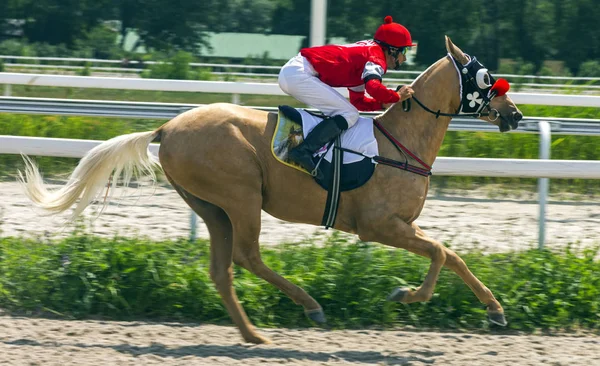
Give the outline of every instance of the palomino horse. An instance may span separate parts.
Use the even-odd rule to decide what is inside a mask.
[[[154,131],[123,135],[102,143],[84,156],[64,187],[52,193],[46,189],[36,166],[26,158],[26,177],[21,179],[28,195],[36,205],[55,213],[63,212],[75,204],[74,217],[97,197],[103,198],[104,187],[114,175],[113,186],[122,172],[126,185],[135,171],[153,175],[155,161],[146,148],[152,141],[160,141],[159,160],[166,177],[185,201],[204,221],[209,231],[211,249],[210,274],[230,315],[246,341],[256,343],[268,342],[250,323],[232,288],[234,262],[279,288],[297,304],[303,306],[307,315],[316,322],[324,322],[325,318],[320,304],[299,287],[277,274],[262,262],[259,247],[261,209],[282,220],[320,225],[327,194],[309,175],[280,163],[273,157],[270,145],[278,115],[234,105],[220,103],[192,109],[177,116]],[[431,264],[423,283],[416,289],[395,289],[389,299],[405,303],[430,300],[442,266],[446,266],[461,277],[487,309],[490,320],[497,324],[506,325],[503,308],[488,288],[474,276],[458,255],[424,233],[414,222],[421,212],[428,192],[429,177],[380,165],[370,180],[360,188],[342,193],[335,229],[358,235],[361,240],[381,243],[413,252],[431,259]],[[425,163],[431,165],[435,160],[451,118],[432,114],[416,105],[407,113],[397,103],[375,119]],[[412,86],[420,101],[431,110],[457,111],[463,97],[459,96],[460,80],[451,56],[463,65],[470,59],[446,37],[446,45],[449,55],[436,62],[415,80]],[[483,119],[498,126],[503,130],[515,129],[522,115],[508,96],[494,97],[489,103],[490,117]],[[401,155],[384,136],[376,131],[381,156],[396,159]]]

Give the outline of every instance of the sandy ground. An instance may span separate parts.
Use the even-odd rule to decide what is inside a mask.
[[[443,242],[448,242],[458,251],[476,247],[488,252],[516,250],[537,246],[539,207],[536,194],[525,194],[520,197],[501,197],[489,198],[491,192],[480,189],[476,191],[444,194],[430,193],[421,216],[416,222],[430,236]],[[85,221],[89,226],[87,230],[97,235],[110,236],[117,234],[127,236],[144,235],[156,240],[189,237],[191,210],[171,187],[158,186],[154,192],[151,187],[127,190],[124,197],[110,205],[98,219],[88,207]],[[550,196],[547,207],[546,243],[548,247],[556,248],[571,242],[579,242],[585,245],[600,244],[600,197],[574,197],[567,199],[564,194],[559,197]],[[34,209],[16,182],[0,182],[0,236],[64,236],[70,233],[74,226],[61,227],[66,217],[46,217],[38,210]],[[263,213],[261,240],[262,244],[268,245],[305,240],[321,240],[335,231],[309,225],[288,223]],[[197,237],[208,238],[207,228],[200,219],[197,226]]]
[[[265,329],[261,332],[272,339],[272,344],[256,346],[242,343],[236,328],[223,326],[170,323],[71,321],[8,317],[0,317],[0,365],[248,365],[459,365],[463,366],[486,365],[581,365],[588,366],[600,364],[600,336],[590,335],[506,335],[428,332],[405,329],[390,331],[369,330],[329,331],[317,329],[296,330],[284,329]]]
[[[120,322],[56,320],[14,317],[0,314],[0,364],[19,365],[271,365],[287,364],[308,365],[531,365],[600,365],[600,336],[591,334],[546,336],[525,334],[517,335],[429,332],[406,328],[393,331],[364,330],[344,331],[273,329],[262,330],[274,343],[267,345],[255,346],[243,343],[236,328],[230,326],[166,323]],[[459,251],[475,247],[491,252],[528,248],[537,245],[539,207],[534,194],[515,198],[489,197],[489,192],[478,190],[473,192],[430,194],[424,210],[417,222],[430,236],[449,242]],[[172,189],[159,186],[153,194],[149,187],[141,192],[133,190],[118,205],[111,205],[103,215],[96,219],[88,230],[97,235],[110,236],[117,234],[129,236],[144,235],[156,239],[170,239],[190,236],[190,210]],[[600,243],[600,198],[581,198],[567,199],[563,196],[550,198],[547,210],[547,247],[557,248],[569,242],[579,241],[586,246]],[[0,183],[0,236],[42,236],[57,237],[68,235],[71,227],[60,230],[62,219],[41,216],[32,207],[15,183]],[[263,213],[261,241],[267,245],[304,240],[321,240],[334,231],[308,225],[290,224]],[[200,219],[197,230],[198,236],[208,238],[208,232]]]

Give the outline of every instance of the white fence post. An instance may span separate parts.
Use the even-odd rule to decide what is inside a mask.
[[[189,238],[190,242],[194,242],[196,239],[197,216],[193,210],[191,210],[190,221],[190,236]]]
[[[538,181],[539,214],[539,223],[538,246],[539,249],[543,249],[545,242],[545,218],[546,206],[549,184],[549,178],[539,178]],[[551,125],[546,121],[540,121],[539,124],[540,139],[539,154],[539,158],[546,160],[550,159],[551,131]]]
[[[4,96],[11,96],[12,88],[11,89],[11,84],[5,84],[4,87]]]

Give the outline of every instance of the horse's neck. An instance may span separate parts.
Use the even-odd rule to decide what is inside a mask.
[[[411,151],[429,165],[433,164],[441,146],[451,118],[447,117],[436,117],[419,106],[416,102],[412,101],[411,111],[407,113],[402,110],[401,103],[397,103],[377,119],[397,139]],[[414,95],[426,106],[432,110],[447,113],[454,113],[457,106],[458,87],[456,81],[455,69],[448,58],[444,58],[433,65],[416,80],[413,84]],[[395,154],[395,148],[386,141],[380,145],[380,152],[382,156],[390,156],[385,153]]]

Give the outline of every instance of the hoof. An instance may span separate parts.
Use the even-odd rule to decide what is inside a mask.
[[[388,296],[387,301],[404,302],[404,300],[407,295],[410,291],[411,290],[407,288],[403,288],[397,287],[399,288],[394,289],[390,295]]]
[[[267,338],[257,334],[258,335],[253,335],[248,337],[244,337],[244,340],[249,343],[258,344],[270,344],[271,342],[271,340]]]
[[[323,311],[321,307],[317,309],[313,310],[306,310],[305,313],[308,318],[317,323],[322,324],[326,323],[326,319]]]
[[[503,327],[507,325],[507,322],[504,313],[488,311],[488,317],[490,322],[492,323]]]

